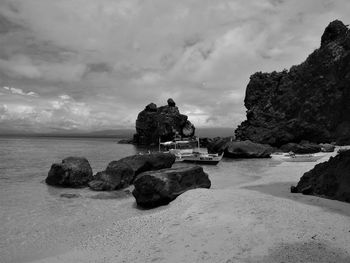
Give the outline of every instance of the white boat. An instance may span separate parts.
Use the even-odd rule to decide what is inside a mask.
[[[271,157],[275,159],[277,159],[288,162],[314,162],[324,157],[325,155],[324,153],[306,154],[298,154],[285,153],[281,154],[272,154]]]
[[[221,155],[217,154],[213,154],[197,152],[193,152],[192,154],[181,154],[175,155],[177,159],[177,161],[188,162],[202,164],[217,165],[221,160],[223,156],[223,152]]]
[[[176,162],[189,162],[201,164],[207,164],[214,165],[218,164],[221,160],[223,156],[223,152],[221,155],[217,154],[210,154],[206,152],[200,152],[199,149],[199,141],[197,141],[198,147],[198,151],[194,151],[194,149],[192,148],[179,148],[180,146],[181,145],[193,143],[193,141],[173,141],[169,142],[163,142],[159,144],[166,147],[174,147],[173,149],[169,149],[168,153],[169,152],[175,155],[176,159]]]

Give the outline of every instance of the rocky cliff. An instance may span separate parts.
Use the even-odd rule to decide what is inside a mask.
[[[136,122],[136,133],[134,136],[134,143],[141,145],[158,145],[159,139],[162,141],[168,141],[173,139],[176,134],[183,137],[189,137],[193,136],[195,132],[195,128],[193,124],[189,121],[187,116],[180,113],[178,108],[175,103],[172,99],[168,99],[168,105],[159,107],[158,107],[153,102],[146,106],[144,110],[139,113]]]
[[[307,140],[315,142],[325,142],[336,141],[341,144],[350,144],[350,30],[341,21],[337,20],[329,24],[322,35],[320,48],[314,51],[302,64],[291,67],[289,71],[266,73],[259,72],[252,75],[246,90],[245,103],[247,110],[247,120],[241,123],[235,132],[237,138],[243,140],[247,139],[261,143],[266,143],[277,146],[290,142],[298,142],[302,140]]]

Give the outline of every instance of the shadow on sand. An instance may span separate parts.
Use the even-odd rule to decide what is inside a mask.
[[[285,182],[281,183],[275,183],[271,184],[250,186],[244,187],[246,189],[256,191],[278,197],[288,199],[306,204],[320,207],[326,211],[336,213],[350,217],[350,203],[342,202],[338,201],[315,196],[311,196],[303,195],[299,193],[295,194],[290,193],[290,186],[295,184],[295,182]]]
[[[299,262],[318,263],[346,263],[350,262],[350,255],[344,250],[340,248],[335,248],[330,244],[313,241],[311,242],[282,243],[271,249],[269,249],[269,254],[263,257],[243,260],[243,262],[248,263],[295,263]],[[225,262],[238,262],[233,260],[229,260]]]

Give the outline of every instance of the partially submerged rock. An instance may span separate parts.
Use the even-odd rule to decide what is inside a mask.
[[[92,170],[90,165],[87,159],[82,157],[69,157],[62,160],[62,163],[58,163],[52,164],[51,168],[45,181],[47,184],[55,186],[66,187],[82,187],[87,186],[87,184],[92,178]]]
[[[135,190],[134,188],[133,194],[136,199],[137,204],[142,207],[149,208],[167,204],[186,191],[196,188],[210,188],[211,184],[207,174],[204,172],[202,167],[198,166],[193,166],[191,167],[184,167],[145,172],[137,176],[134,182]]]
[[[120,189],[129,186],[137,175],[145,171],[158,170],[166,168],[170,168],[175,161],[175,155],[168,153],[151,153],[153,154],[135,155],[126,157],[121,159],[117,161],[113,161],[109,163],[105,171],[98,172],[94,177],[90,183],[89,181],[89,186],[92,190],[101,191],[107,191]]]
[[[291,191],[295,193],[311,194],[313,195],[322,196],[341,201],[350,202],[350,150],[340,152],[337,156],[331,158],[326,162],[318,164],[311,170],[305,173],[301,178],[297,186],[291,188]]]
[[[260,144],[252,142],[248,140],[244,141],[232,141],[231,138],[217,138],[208,144],[208,151],[214,153],[220,153],[224,152],[224,156],[230,158],[269,158],[274,149],[270,146],[265,144]]]
[[[175,103],[173,99],[168,99],[168,105],[159,107],[155,104],[151,103],[146,106],[144,110],[139,113],[136,122],[136,133],[134,136],[134,143],[142,145],[156,145],[159,143],[159,139],[162,141],[168,141],[173,139],[175,135],[179,135],[183,137],[189,137],[193,136],[195,132],[195,128],[193,124],[189,121],[187,116],[180,113],[178,108]]]

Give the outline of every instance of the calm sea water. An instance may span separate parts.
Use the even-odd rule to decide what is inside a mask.
[[[151,210],[141,210],[136,208],[134,199],[131,195],[119,199],[114,193],[94,192],[87,189],[66,189],[47,186],[43,181],[46,177],[52,163],[59,162],[64,158],[70,156],[84,156],[89,160],[94,173],[104,169],[110,161],[134,154],[144,149],[138,149],[131,145],[117,144],[117,139],[102,139],[36,138],[0,138],[0,248],[1,262],[29,262],[50,255],[54,255],[80,244],[81,241],[90,239],[104,226],[108,227],[113,222],[150,213],[167,207],[162,207]],[[268,174],[281,163],[269,159],[259,160],[229,160],[225,159],[217,166],[204,166],[205,170],[210,176],[213,189],[223,188],[249,181]],[[77,194],[78,198],[69,199],[61,197],[61,193],[72,193]]]

